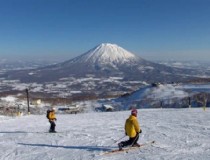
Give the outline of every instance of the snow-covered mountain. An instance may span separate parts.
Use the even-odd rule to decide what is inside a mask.
[[[73,76],[74,77],[85,77],[89,76],[98,77],[120,77],[126,80],[140,80],[149,82],[160,81],[168,82],[171,81],[179,81],[188,78],[187,74],[195,74],[194,70],[189,70],[171,67],[148,61],[114,44],[104,43],[97,46],[85,53],[77,57],[58,64],[52,65],[37,69],[25,71],[14,72],[5,76],[11,79],[17,78],[23,81],[53,81]]]
[[[132,53],[115,44],[105,43],[103,43],[99,45],[85,53],[78,57],[72,60],[71,61],[71,62],[78,63],[84,63],[103,64],[113,64],[113,65],[118,63],[122,64],[127,63],[136,62],[142,58],[138,57]]]
[[[130,52],[115,44],[105,43],[103,43],[99,45],[90,50],[83,54],[70,60],[58,64],[53,67],[62,68],[76,66],[77,68],[77,75],[79,70],[81,72],[85,71],[87,73],[97,74],[97,72],[101,72],[105,71],[108,72],[117,71],[121,71],[122,65],[127,66],[132,66],[136,64],[142,64],[146,61],[144,60],[138,56]]]

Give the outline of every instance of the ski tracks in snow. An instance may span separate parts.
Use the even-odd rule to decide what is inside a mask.
[[[117,144],[120,138],[124,136],[124,125],[125,119],[129,116],[130,112],[98,113],[94,113],[71,115],[57,115],[56,129],[59,133],[47,133],[50,125],[44,115],[32,115],[8,120],[0,121],[0,160],[9,160],[13,159],[18,160],[40,160],[38,159],[49,160],[55,159],[64,160],[68,159],[75,160],[119,160],[123,159],[128,160],[135,160],[144,159],[148,160],[189,159],[210,159],[210,142],[209,138],[210,134],[210,120],[209,111],[204,112],[200,109],[166,109],[158,110],[153,109],[149,110],[139,110],[138,118],[143,132],[140,134],[139,143],[141,144],[153,140],[157,142],[151,146],[145,147],[125,153],[116,154],[111,156],[100,156],[100,154],[109,150],[117,148]],[[119,141],[129,139],[126,137]]]

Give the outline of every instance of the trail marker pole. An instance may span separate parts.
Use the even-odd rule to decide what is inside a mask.
[[[30,111],[29,100],[29,93],[28,89],[24,90],[26,91],[27,101],[28,111],[28,115],[30,115]]]

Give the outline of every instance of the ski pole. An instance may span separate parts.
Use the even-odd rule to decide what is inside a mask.
[[[114,143],[109,146],[111,146],[115,144],[127,136],[125,134],[124,136],[117,140],[116,139]]]
[[[131,148],[135,142],[139,137],[139,132],[138,135],[137,135],[129,148]]]
[[[124,135],[124,136],[117,140],[115,140],[115,143],[119,142],[121,140],[127,136],[128,135]]]

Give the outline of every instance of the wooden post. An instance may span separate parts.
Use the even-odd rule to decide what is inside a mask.
[[[26,89],[27,101],[28,111],[28,115],[30,115],[30,111],[29,100],[29,93],[28,89]]]
[[[18,116],[20,116],[20,108],[18,103],[17,115]]]
[[[191,107],[191,99],[192,98],[188,97],[189,103],[188,101],[189,107],[190,109]]]

